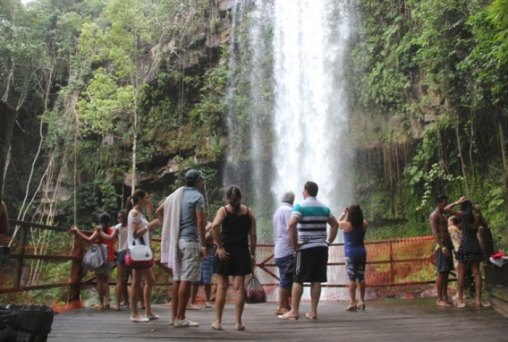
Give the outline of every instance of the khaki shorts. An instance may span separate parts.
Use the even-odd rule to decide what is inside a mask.
[[[188,241],[184,239],[180,239],[178,243],[177,259],[176,263],[179,267],[180,272],[176,273],[173,269],[173,281],[182,281],[199,282],[201,278],[200,271],[200,246],[199,242],[195,241]]]

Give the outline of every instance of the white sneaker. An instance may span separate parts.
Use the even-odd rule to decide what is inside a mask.
[[[199,323],[197,322],[186,319],[182,319],[184,320],[175,320],[173,324],[173,325],[175,328],[180,327],[199,327]]]

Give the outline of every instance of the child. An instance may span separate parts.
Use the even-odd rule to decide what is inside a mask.
[[[448,229],[450,237],[452,241],[454,254],[457,253],[458,249],[459,249],[462,237],[462,232],[458,226],[459,220],[457,216],[456,216],[451,215],[448,219]]]

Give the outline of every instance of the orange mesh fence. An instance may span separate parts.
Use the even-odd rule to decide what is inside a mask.
[[[406,297],[418,296],[432,287],[428,285],[434,283],[436,272],[433,262],[434,246],[434,240],[432,236],[417,237],[378,241],[366,242],[367,254],[367,263],[365,275],[367,287],[367,298],[382,298],[388,296],[394,296],[402,294]],[[322,298],[326,300],[337,300],[347,298],[346,289],[349,283],[345,267],[344,248],[343,244],[333,244],[329,250],[328,273],[328,282],[323,285]],[[276,300],[275,291],[278,285],[279,273],[273,258],[273,244],[259,244],[257,250],[257,256],[258,266],[256,270],[256,274],[265,287],[269,300]]]

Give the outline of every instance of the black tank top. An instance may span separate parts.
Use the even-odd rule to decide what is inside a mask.
[[[248,246],[248,236],[250,231],[251,223],[251,219],[249,215],[249,210],[246,214],[240,215],[233,213],[229,212],[225,206],[226,216],[223,222],[222,227],[222,239],[225,246],[237,247],[244,246]]]

